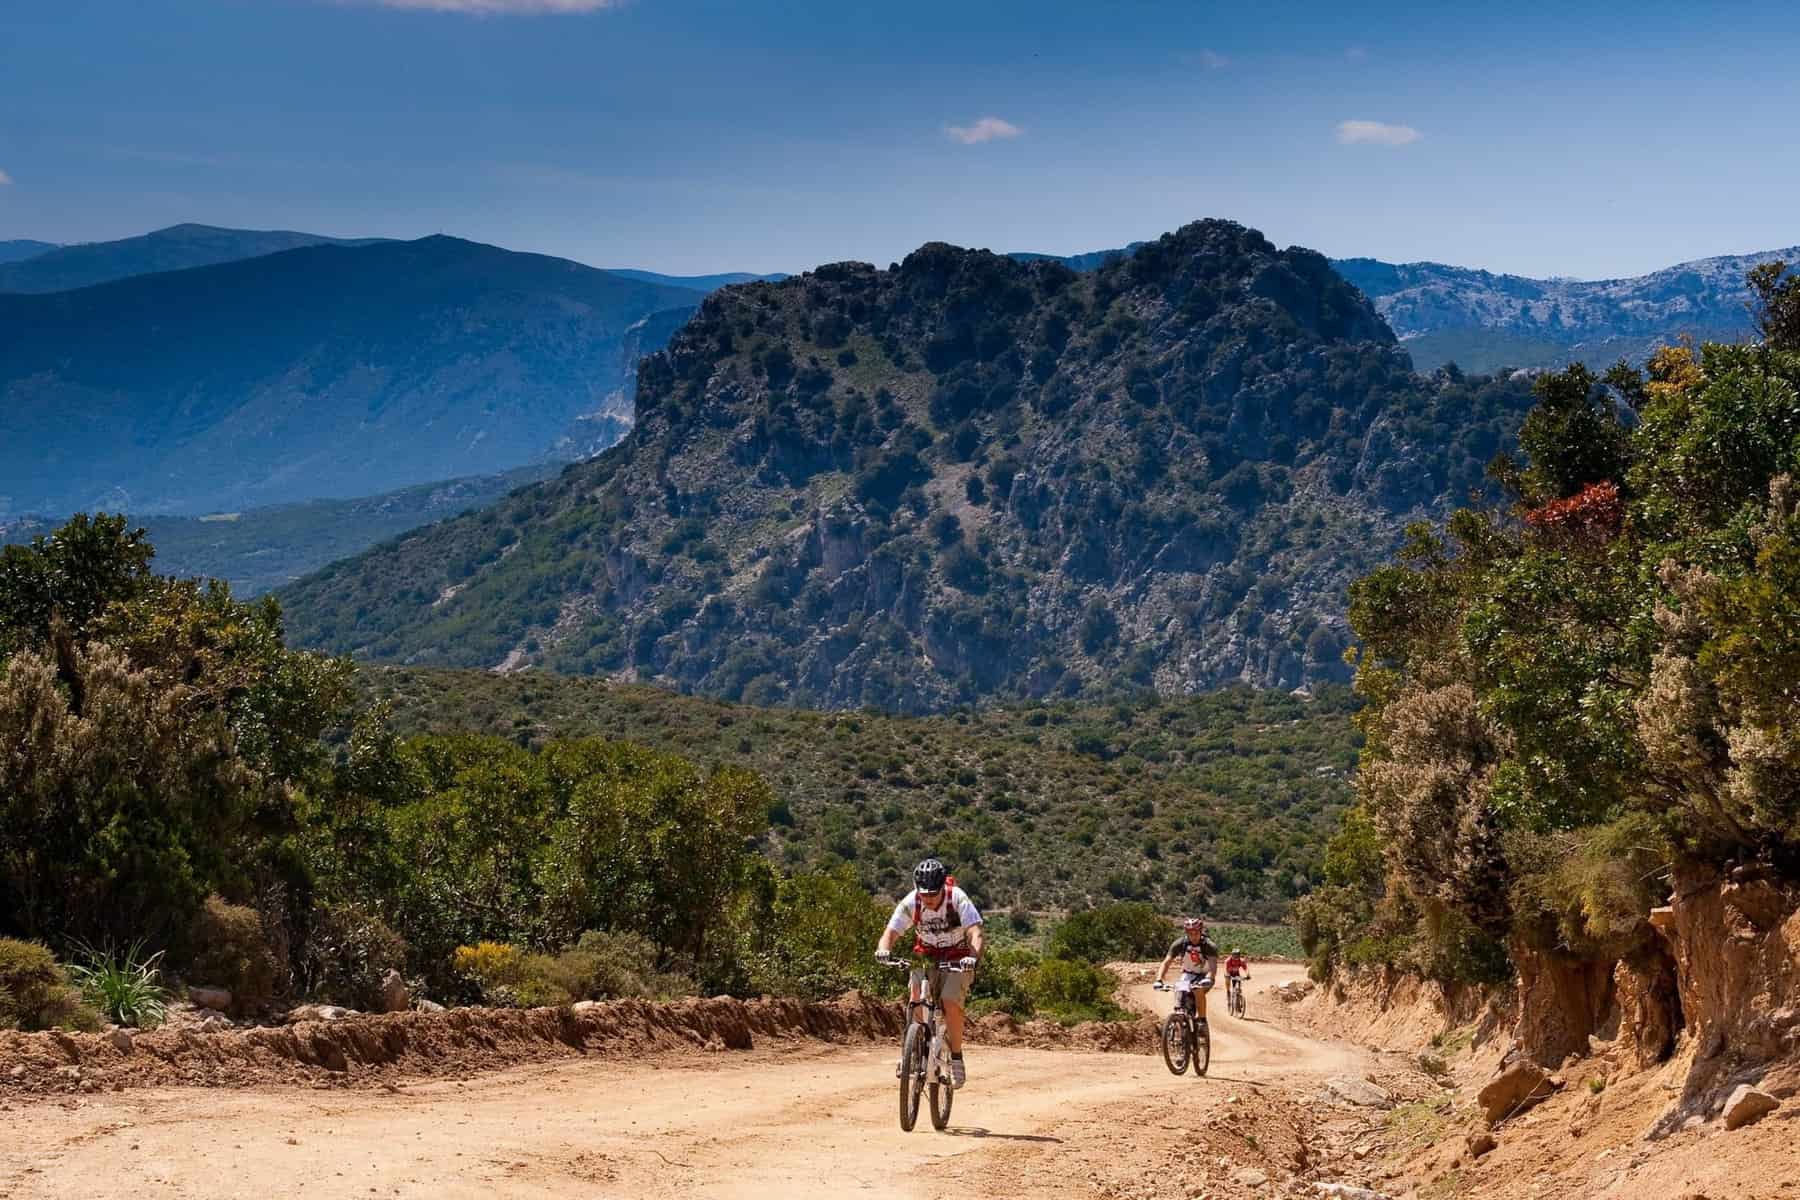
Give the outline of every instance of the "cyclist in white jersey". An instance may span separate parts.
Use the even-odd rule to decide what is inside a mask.
[[[950,880],[943,864],[938,859],[926,859],[914,871],[915,889],[897,904],[876,948],[877,961],[890,961],[895,940],[910,930],[915,936],[914,952],[939,962],[956,962],[964,971],[942,973],[940,991],[954,1083],[959,1089],[967,1081],[962,1049],[965,1002],[984,943],[981,915],[967,895]],[[916,1004],[924,993],[926,971],[916,967],[911,974],[910,999]]]

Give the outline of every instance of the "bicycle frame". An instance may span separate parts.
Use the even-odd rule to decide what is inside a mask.
[[[917,999],[912,997],[909,983],[909,1022],[923,1025],[929,1039],[925,1078],[946,1084],[950,1083],[949,1054],[941,994],[943,973],[964,974],[964,967],[927,959],[925,963],[925,986]],[[925,1008],[925,1018],[919,1018],[916,1011]],[[914,964],[908,961],[902,964],[910,971]]]
[[[955,1088],[942,1001],[942,981],[944,972],[961,974],[967,969],[957,965],[927,960],[922,993],[914,998],[910,984],[907,1002],[907,1019],[901,1045],[900,1112],[902,1130],[910,1131],[916,1118],[920,1092],[930,1091],[932,1126],[940,1131],[947,1126]],[[912,970],[914,963],[903,958],[890,964]]]

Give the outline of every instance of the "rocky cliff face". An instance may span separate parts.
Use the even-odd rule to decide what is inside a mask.
[[[619,449],[500,505],[341,564],[287,592],[293,631],[305,641],[377,659],[456,665],[531,665],[652,680],[734,699],[923,710],[994,696],[1046,696],[1123,686],[1177,693],[1235,681],[1287,686],[1343,675],[1343,586],[1392,548],[1403,525],[1482,485],[1481,465],[1508,441],[1529,399],[1523,381],[1421,380],[1369,304],[1313,252],[1279,249],[1241,225],[1202,221],[1091,272],[930,244],[887,271],[854,262],[713,294],[668,347],[641,365],[635,430]]]

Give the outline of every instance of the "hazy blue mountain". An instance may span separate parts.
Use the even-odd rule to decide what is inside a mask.
[[[1006,256],[1020,262],[1041,261],[1045,260],[1059,262],[1073,270],[1082,271],[1094,270],[1111,261],[1130,256],[1146,243],[1138,241],[1121,248],[1089,252],[1066,256],[1035,252],[1011,252]]]
[[[140,513],[196,514],[317,498],[364,496],[416,483],[497,472],[542,459],[585,417],[610,414],[617,434],[629,420],[637,359],[666,341],[673,322],[658,315],[698,304],[698,292],[635,282],[572,262],[443,237],[355,246],[318,245],[216,266],[146,275],[55,295],[0,295],[0,513],[58,513],[97,506]]]
[[[1593,363],[1642,358],[1657,345],[1687,335],[1699,340],[1738,340],[1751,332],[1745,276],[1751,267],[1770,260],[1800,261],[1800,246],[1746,255],[1713,257],[1680,264],[1642,276],[1606,280],[1538,279],[1430,262],[1395,264],[1362,257],[1332,262],[1339,273],[1369,296],[1423,371],[1453,360],[1466,370],[1484,371],[1503,366],[1555,366],[1581,358]]]
[[[750,282],[777,281],[788,277],[786,273],[758,274],[735,272],[690,276],[676,276],[635,269],[610,268],[609,273],[647,283],[686,288],[709,293],[722,287]]]
[[[0,265],[29,259],[58,248],[58,244],[25,239],[0,241]]]
[[[240,596],[253,596],[286,584],[335,560],[354,555],[382,541],[431,522],[486,507],[520,487],[549,478],[562,469],[559,464],[541,463],[498,474],[423,484],[374,496],[345,500],[321,500],[190,517],[152,515],[134,519],[146,527],[156,551],[155,569],[161,574],[225,579]],[[0,521],[0,542],[23,542],[52,531],[62,519],[27,517]]]
[[[11,263],[0,257],[0,292],[43,293],[71,290],[138,275],[220,264],[312,245],[365,245],[380,239],[339,239],[301,232],[236,230],[196,224],[181,224],[127,239],[57,247],[35,242],[45,250]]]

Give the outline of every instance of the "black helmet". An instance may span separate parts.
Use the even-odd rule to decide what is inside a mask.
[[[916,889],[922,892],[934,893],[944,889],[947,874],[947,870],[942,862],[934,858],[929,858],[919,863],[914,869],[913,876]]]

